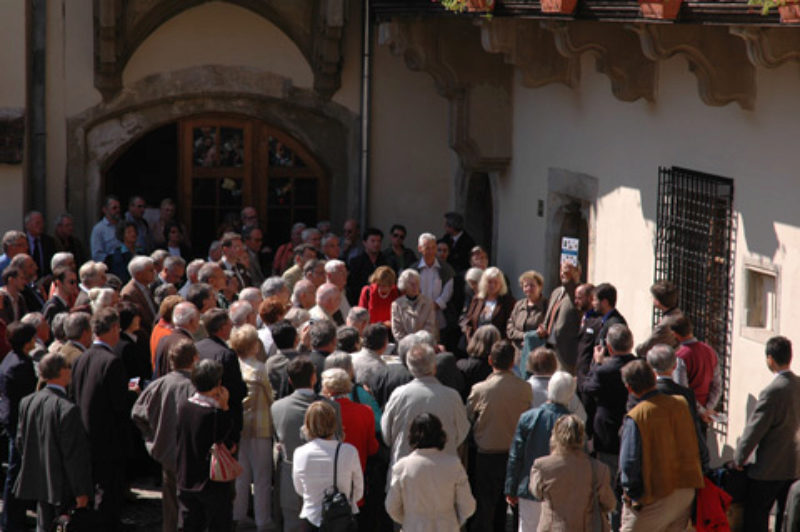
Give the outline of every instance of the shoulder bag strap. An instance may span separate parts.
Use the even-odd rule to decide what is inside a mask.
[[[339,451],[341,447],[342,443],[338,442],[336,448],[334,462],[333,485],[334,490],[338,491],[337,483],[338,463],[338,459]]]

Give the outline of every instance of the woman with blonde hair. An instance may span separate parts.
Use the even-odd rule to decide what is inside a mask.
[[[322,504],[325,491],[335,484],[336,488],[347,497],[354,514],[358,512],[356,502],[363,497],[363,477],[358,452],[353,445],[338,441],[335,437],[337,426],[337,417],[335,408],[327,401],[316,401],[310,405],[305,414],[304,423],[300,433],[309,441],[295,450],[292,462],[292,474],[295,491],[303,498],[303,504],[299,517],[305,519],[311,530],[316,530],[320,527],[322,519]],[[334,480],[334,461],[336,465],[336,477]]]
[[[391,304],[391,324],[392,334],[398,343],[403,337],[421,330],[429,331],[436,339],[439,332],[436,320],[436,310],[435,303],[420,292],[420,275],[415,269],[406,269],[400,275],[398,282],[398,289],[404,293]]]
[[[505,338],[508,320],[515,303],[513,296],[509,293],[503,272],[498,267],[490,267],[484,271],[478,284],[478,291],[473,299],[461,324],[462,330],[468,342],[472,335],[480,326],[490,324],[495,326],[500,331],[501,337]]]
[[[610,472],[605,464],[589,457],[584,449],[585,435],[583,422],[576,415],[566,415],[557,420],[553,428],[550,443],[551,455],[536,459],[531,469],[530,492],[543,502],[537,531],[589,532],[599,529],[609,532],[610,526],[607,515],[616,505],[616,499],[610,484]]]
[[[378,266],[369,278],[369,283],[362,288],[359,299],[358,306],[365,308],[369,311],[370,319],[370,323],[383,323],[387,328],[391,328],[391,308],[392,304],[398,297],[399,293],[395,284],[396,280],[396,275],[393,269],[388,266]]]
[[[249,324],[244,324],[231,332],[228,342],[239,358],[239,367],[248,392],[242,402],[243,420],[238,459],[244,470],[236,480],[236,495],[233,506],[233,519],[241,523],[247,516],[251,482],[253,486],[254,513],[256,526],[259,531],[270,529],[272,525],[271,514],[272,448],[273,433],[270,406],[273,401],[273,392],[265,365],[256,358],[260,341],[256,328]]]

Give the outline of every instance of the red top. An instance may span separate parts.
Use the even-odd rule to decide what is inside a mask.
[[[293,245],[291,241],[281,245],[277,250],[273,262],[273,269],[276,275],[281,275],[287,268],[293,257]]]
[[[708,399],[709,388],[714,376],[714,371],[717,364],[717,356],[714,350],[708,344],[696,340],[683,343],[676,352],[676,356],[685,361],[689,386],[694,391],[697,402],[705,406]]]
[[[374,414],[369,406],[356,403],[345,397],[339,397],[334,400],[339,403],[344,434],[344,442],[352,444],[357,449],[363,474],[366,466],[367,457],[376,454],[380,446],[376,438]],[[357,503],[360,507],[363,503],[363,499]]]
[[[399,293],[395,285],[392,287],[388,295],[385,298],[379,295],[377,284],[372,284],[362,287],[358,305],[368,310],[370,315],[370,323],[387,322],[391,321],[391,306],[393,301],[399,297]]]
[[[150,339],[150,350],[152,367],[155,368],[156,364],[155,358],[157,346],[161,338],[170,335],[173,331],[172,326],[162,318],[161,318],[154,327]]]

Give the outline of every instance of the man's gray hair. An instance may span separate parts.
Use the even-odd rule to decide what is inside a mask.
[[[128,265],[128,271],[132,277],[144,270],[149,266],[154,266],[154,261],[151,257],[142,255],[137,255],[131,259]]]
[[[292,225],[291,230],[292,233],[302,228],[306,228],[306,224],[302,222],[296,222],[296,223]]]
[[[71,263],[75,263],[74,255],[70,252],[62,251],[54,254],[51,259],[50,265],[52,271],[61,266],[67,266]]]
[[[184,328],[200,316],[199,312],[196,306],[190,302],[186,301],[187,302],[182,302],[175,306],[173,310],[172,319],[173,324],[177,327]]]
[[[418,247],[422,247],[425,243],[425,242],[430,241],[436,242],[436,236],[431,233],[425,233],[419,234],[418,241]]]
[[[312,282],[306,279],[302,279],[296,283],[294,287],[291,299],[291,303],[295,306],[300,306],[300,295],[304,293],[309,293],[314,294],[315,290],[314,286]]]
[[[170,255],[164,259],[163,264],[163,268],[169,271],[171,271],[178,267],[185,267],[187,262],[183,258],[178,256]]]
[[[338,296],[341,292],[337,286],[331,283],[324,283],[317,289],[316,294],[316,303],[321,306],[323,302],[331,301],[334,297]]]
[[[408,286],[409,282],[415,281],[419,286],[420,280],[420,276],[418,272],[411,268],[409,268],[402,271],[399,277],[397,282],[397,286],[398,290],[402,291],[406,291]]]
[[[153,251],[150,255],[154,262],[155,263],[161,263],[163,269],[163,262],[169,255],[169,251],[162,249],[158,249]]]
[[[311,227],[304,229],[301,234],[301,238],[303,242],[307,242],[314,234],[321,235],[320,231],[314,227]]]
[[[435,349],[436,345],[436,340],[434,336],[430,332],[426,330],[420,330],[412,335],[416,338],[417,342],[424,343]]]
[[[8,251],[8,248],[16,243],[19,239],[27,238],[25,233],[17,230],[9,230],[4,233],[2,240],[2,245],[4,252]]]
[[[411,348],[419,342],[419,341],[414,334],[409,334],[401,339],[398,343],[396,349],[399,357],[402,363],[407,365],[407,360],[406,362],[407,355]]]
[[[325,266],[324,267],[326,274],[332,274],[336,272],[342,268],[346,268],[346,264],[342,261],[337,259],[333,259],[325,262]]]
[[[229,314],[234,327],[238,327],[247,323],[248,317],[254,312],[251,304],[247,301],[239,300],[232,304],[229,309]]]
[[[61,370],[69,368],[69,363],[65,357],[58,353],[48,353],[39,361],[38,368],[39,375],[43,380],[48,381],[56,379],[60,376]]]
[[[38,329],[38,327],[46,320],[41,312],[29,312],[22,317],[20,321],[25,324],[31,325]]]
[[[650,349],[646,355],[647,362],[651,365],[657,374],[671,374],[676,362],[676,357],[674,349],[670,346],[666,344],[657,344]]]
[[[607,344],[616,352],[621,354],[628,353],[633,349],[633,337],[629,328],[622,324],[614,324],[609,329],[606,338]]]
[[[339,368],[345,370],[350,375],[354,371],[351,354],[346,352],[337,350],[325,357],[324,369],[327,370],[333,368]]]
[[[433,348],[423,343],[417,343],[412,346],[407,355],[407,364],[409,371],[415,378],[419,378],[427,376],[435,375],[436,371],[435,354]]]
[[[548,385],[547,394],[548,400],[552,402],[567,406],[570,402],[575,392],[576,386],[576,379],[570,374],[563,371],[556,371],[550,378]]]
[[[352,389],[353,384],[349,374],[344,369],[338,368],[331,368],[323,371],[321,377],[323,389],[324,388],[333,395],[337,395],[348,394]]]
[[[203,283],[208,283],[209,281],[221,267],[216,263],[210,262],[203,265],[200,269],[198,273],[198,280]]]
[[[77,340],[82,336],[85,331],[90,331],[91,329],[90,321],[91,315],[85,312],[77,312],[75,313],[71,313],[67,318],[64,325],[64,330],[66,338],[70,340]]]
[[[347,316],[347,320],[351,323],[368,323],[370,319],[369,311],[365,308],[357,306],[350,308]]]
[[[79,271],[79,279],[82,284],[87,284],[102,275],[106,270],[104,263],[89,260],[80,266]]]
[[[202,259],[194,259],[188,264],[186,268],[186,273],[188,279],[197,275],[199,271],[206,262]]]
[[[280,294],[284,290],[288,290],[288,283],[281,276],[273,276],[268,278],[262,283],[261,288],[262,297],[266,298]]]
[[[322,237],[321,242],[321,246],[324,247],[334,238],[338,240],[339,237],[336,234],[332,233],[327,233]]]
[[[240,291],[239,296],[239,301],[247,301],[255,310],[262,300],[263,299],[260,292],[258,288],[254,287],[247,287]]]

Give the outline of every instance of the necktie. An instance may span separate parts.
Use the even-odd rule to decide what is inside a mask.
[[[33,243],[33,258],[37,265],[38,266],[40,275],[44,272],[43,254],[41,248],[41,242],[40,238],[36,237]]]

